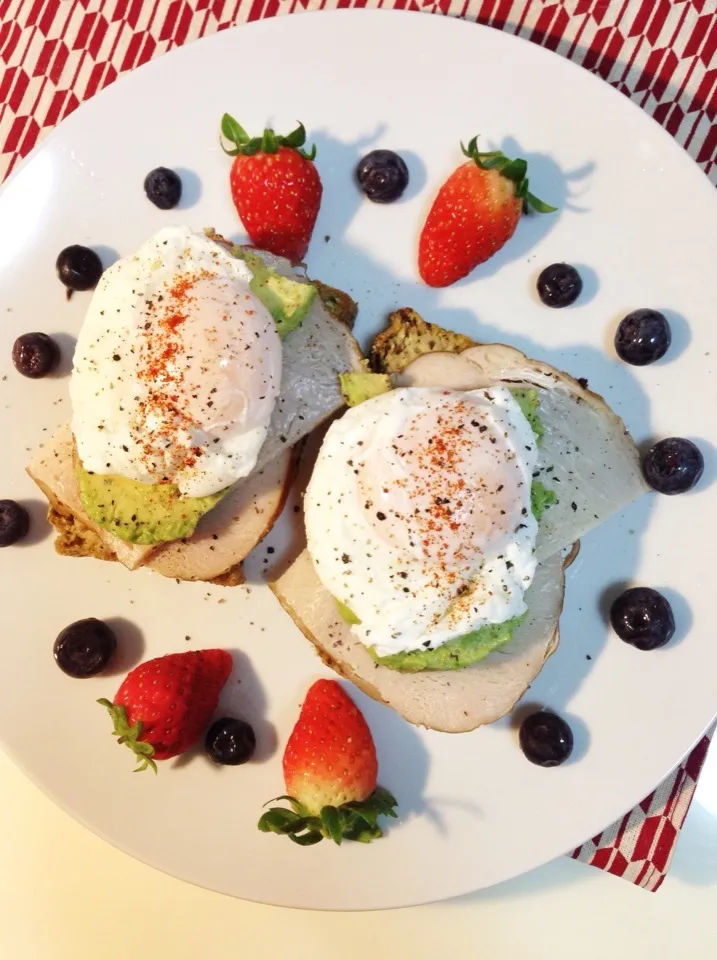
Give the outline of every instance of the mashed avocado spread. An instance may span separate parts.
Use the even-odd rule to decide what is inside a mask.
[[[340,374],[339,378],[343,398],[348,407],[354,407],[367,400],[392,390],[390,377],[385,374],[372,373],[364,370]],[[363,361],[363,365],[367,365],[367,361]]]
[[[78,462],[76,469],[80,498],[89,517],[100,526],[125,541],[142,545],[168,542],[191,536],[200,518],[211,510],[222,498],[227,490],[201,498],[182,497],[174,484],[146,484],[114,475],[101,475],[88,472]]]
[[[279,334],[282,338],[300,326],[308,313],[317,295],[317,288],[310,283],[291,279],[280,274],[272,268],[267,266],[257,253],[235,246],[232,253],[244,260],[254,276],[249,285],[251,290],[269,312],[274,320]]]
[[[433,649],[421,649],[379,657],[371,647],[368,651],[375,660],[385,666],[404,672],[418,672],[426,670],[443,670],[458,669],[479,662],[492,652],[510,641],[514,631],[524,619],[525,615],[497,624],[492,624],[453,639]]]
[[[418,672],[426,670],[442,670],[459,669],[481,661],[492,652],[510,641],[515,630],[525,618],[525,614],[499,624],[490,624],[464,635],[457,637],[434,649],[421,649],[380,657],[372,646],[366,649],[377,663],[402,672]],[[389,378],[384,375],[363,372],[341,375],[342,392],[348,406],[354,406],[363,401],[391,389]],[[536,444],[540,446],[544,432],[544,426],[539,415],[540,396],[535,388],[511,389],[536,438]],[[538,522],[550,504],[556,502],[556,494],[539,481],[534,480],[531,487],[531,510]],[[360,623],[358,617],[344,604],[337,600],[340,615],[345,622],[352,624]]]
[[[518,404],[522,412],[529,424],[536,438],[537,446],[541,445],[544,432],[544,426],[538,412],[540,398],[536,388],[521,388],[519,389],[511,389],[510,392]]]
[[[536,519],[540,521],[546,509],[557,501],[557,497],[553,491],[545,487],[543,483],[539,481],[533,480],[531,487],[531,510]]]

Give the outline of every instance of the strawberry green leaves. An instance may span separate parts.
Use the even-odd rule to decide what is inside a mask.
[[[316,148],[314,144],[309,153],[303,149],[306,139],[305,126],[301,123],[287,136],[278,135],[270,128],[265,128],[261,137],[250,138],[244,128],[229,114],[225,113],[222,118],[221,125],[221,133],[224,138],[234,145],[232,148],[222,147],[229,156],[252,156],[260,152],[266,154],[276,153],[280,147],[287,147],[294,150],[307,160],[313,160],[316,155]]]
[[[321,809],[320,818],[323,835],[332,840],[338,845],[342,843],[344,826],[342,814],[337,807],[331,806],[326,806]]]
[[[315,844],[326,838],[339,845],[345,840],[367,843],[384,836],[378,821],[379,817],[386,816],[396,818],[397,800],[386,790],[378,786],[366,800],[346,803],[339,806],[324,806],[318,816],[309,816],[302,805],[292,797],[286,796],[278,797],[274,802],[285,799],[292,808],[273,807],[261,816],[258,822],[258,830],[267,833],[271,832],[287,836],[295,843],[306,846]]]
[[[97,703],[106,708],[113,722],[113,735],[117,737],[119,744],[124,744],[136,754],[138,765],[133,772],[141,772],[149,767],[157,774],[157,765],[153,758],[155,751],[154,747],[149,743],[140,739],[143,729],[142,721],[138,721],[131,725],[128,723],[126,711],[124,706],[112,703],[105,698],[97,699]]]
[[[306,816],[302,817],[295,811],[282,808],[273,808],[263,815],[260,819],[258,826],[262,832],[272,832],[289,836],[292,841],[300,845],[311,845],[319,842],[323,839],[323,835],[319,818]]]
[[[287,136],[283,138],[283,145],[297,149],[302,148],[306,140],[306,132],[304,126],[300,121],[298,127]],[[316,153],[316,147],[313,145],[311,158],[312,160]]]
[[[474,136],[469,142],[467,147],[461,143],[461,148],[464,155],[475,162],[478,167],[483,170],[496,170],[515,185],[515,194],[523,203],[523,212],[529,212],[548,213],[555,212],[557,208],[546,203],[529,192],[529,181],[527,177],[527,162],[521,158],[512,160],[499,151],[480,152],[477,145],[478,137]]]
[[[238,147],[249,142],[250,137],[241,125],[229,114],[225,113],[222,118],[221,125],[221,131],[223,136],[228,140],[232,142]]]

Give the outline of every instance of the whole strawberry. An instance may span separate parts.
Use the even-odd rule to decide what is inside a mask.
[[[541,213],[555,212],[556,208],[548,205],[531,194],[528,189],[527,164],[523,159],[511,160],[499,151],[479,153],[475,136],[466,148],[461,144],[462,152],[470,159],[455,170],[441,188],[430,210],[419,240],[418,264],[420,276],[427,285],[434,287],[448,286],[465,276],[499,250],[512,236],[516,229],[521,213],[532,210]]]
[[[98,700],[109,712],[114,724],[113,734],[136,754],[138,761],[137,772],[150,767],[157,773],[156,761],[168,759],[184,753],[198,741],[207,726],[216,708],[219,695],[232,670],[232,659],[230,654],[220,648],[171,654],[142,663],[129,673],[119,688],[112,704],[105,698]]]
[[[377,757],[371,733],[360,711],[336,681],[323,679],[315,682],[308,691],[297,722],[287,744],[283,759],[284,780],[288,795],[277,798],[287,800],[292,809],[273,807],[261,817],[258,824],[259,830],[287,835],[298,844],[311,845],[326,837],[339,844],[345,839],[367,843],[383,835],[377,820],[382,815],[395,816],[396,801],[390,793],[377,786]]]
[[[321,203],[322,185],[314,160],[316,148],[307,153],[302,149],[306,139],[305,127],[301,124],[285,138],[267,127],[261,137],[251,138],[236,120],[225,113],[221,126],[223,136],[235,145],[232,149],[224,148],[226,153],[234,157],[230,177],[232,199],[252,243],[262,249],[287,258],[294,263],[302,261],[306,255]]]

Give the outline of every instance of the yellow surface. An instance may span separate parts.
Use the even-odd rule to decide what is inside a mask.
[[[714,917],[717,906],[717,752],[711,758],[676,856],[671,876],[658,894],[652,895],[565,858],[501,887],[439,905],[369,914],[331,914],[283,910],[240,902],[190,886],[142,865],[95,837],[52,804],[0,752],[0,959],[5,960],[285,960],[428,960],[512,960],[523,957],[533,960],[604,960],[605,956],[635,960],[712,960],[717,940]]]

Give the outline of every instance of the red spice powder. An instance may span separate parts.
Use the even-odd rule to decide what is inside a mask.
[[[205,270],[184,273],[173,280],[171,286],[166,285],[163,294],[147,302],[147,322],[144,326],[141,359],[137,372],[138,380],[146,385],[148,394],[140,403],[140,433],[147,438],[143,445],[143,469],[150,475],[159,469],[152,459],[157,457],[157,448],[167,448],[174,443],[178,430],[191,428],[193,421],[186,411],[188,392],[185,388],[185,374],[180,361],[185,349],[182,334],[182,326],[189,316],[196,299],[192,291],[201,279],[210,279],[215,275]],[[195,465],[198,452],[197,448],[187,450],[183,461],[174,464],[175,471]],[[162,426],[147,434],[148,419],[156,419]]]

